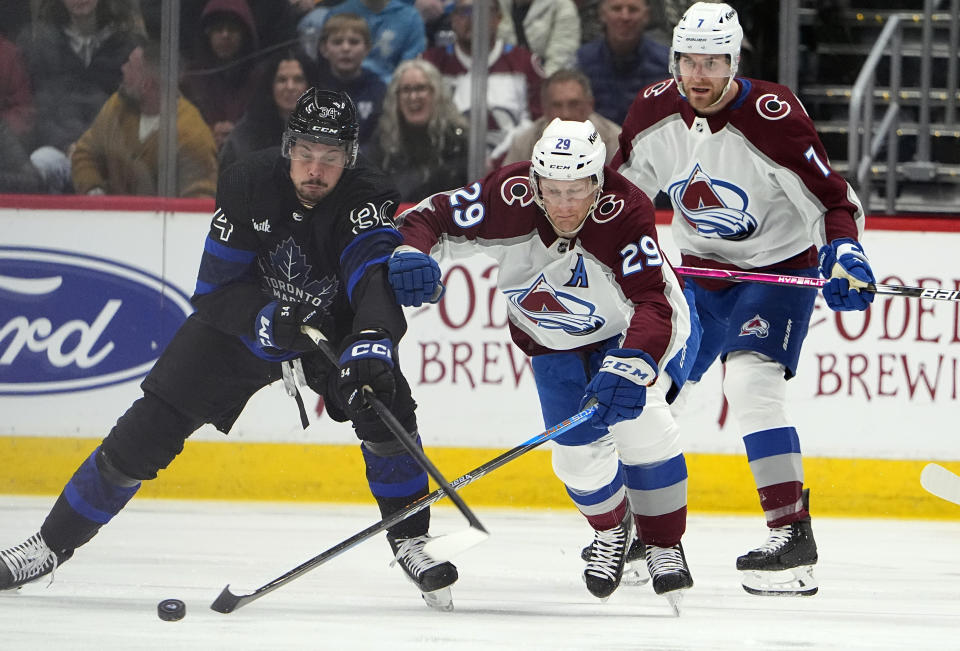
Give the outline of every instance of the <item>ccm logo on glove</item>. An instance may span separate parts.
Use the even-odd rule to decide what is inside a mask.
[[[303,352],[314,350],[316,346],[308,336],[302,333],[302,326],[319,327],[324,314],[312,305],[274,301],[268,304],[258,313],[255,324],[257,342],[260,347],[290,351]]]
[[[367,341],[362,341],[357,343],[350,348],[349,352],[345,352],[344,355],[352,359],[371,358],[371,357],[392,359],[392,347],[384,340],[375,342]]]
[[[587,385],[580,406],[581,410],[594,396],[597,401],[597,409],[590,423],[594,428],[608,428],[622,421],[637,418],[645,407],[647,386],[654,383],[659,373],[658,366],[650,355],[639,349],[611,349],[605,356],[598,371]]]
[[[364,395],[364,389],[369,388],[380,401],[389,407],[393,400],[396,388],[393,370],[394,366],[392,341],[383,330],[365,330],[347,338],[340,360],[340,372],[338,380],[338,388],[348,414],[353,418],[369,407]]]
[[[648,386],[653,383],[655,377],[649,364],[639,359],[623,359],[607,356],[603,361],[599,371],[614,373],[641,385]]]

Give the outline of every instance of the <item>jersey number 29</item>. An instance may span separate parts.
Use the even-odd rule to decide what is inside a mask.
[[[632,243],[621,249],[620,254],[623,259],[622,268],[622,275],[626,277],[643,269],[645,264],[648,267],[654,267],[661,266],[664,260],[655,240],[649,236],[643,236],[638,243]]]

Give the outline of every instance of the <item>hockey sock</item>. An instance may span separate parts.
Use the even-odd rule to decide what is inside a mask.
[[[73,550],[87,542],[127,504],[141,486],[140,482],[125,475],[113,467],[99,446],[80,466],[68,482],[41,527],[41,534],[48,545],[55,551]]]
[[[416,500],[428,494],[428,476],[413,457],[405,451],[387,456],[376,454],[371,448],[379,452],[387,451],[385,444],[365,442],[360,446],[366,466],[366,477],[372,494],[376,500],[382,517],[385,518]],[[426,534],[429,529],[430,509],[424,509],[389,528],[387,533],[398,538],[414,537]]]
[[[781,427],[752,433],[743,437],[751,471],[754,477],[761,503],[768,526],[772,528],[786,525],[805,517],[807,513],[803,506],[801,497],[803,482],[802,459],[798,434],[794,427]]]
[[[627,509],[626,494],[623,482],[623,472],[618,472],[610,483],[596,490],[585,491],[576,489],[566,486],[567,492],[577,507],[586,518],[593,529],[598,530],[607,530],[619,525],[622,521]]]
[[[635,517],[638,536],[644,543],[662,547],[671,547],[679,542],[685,530],[687,510],[687,471],[684,454],[680,453],[670,459],[648,464],[625,465],[626,488]]]

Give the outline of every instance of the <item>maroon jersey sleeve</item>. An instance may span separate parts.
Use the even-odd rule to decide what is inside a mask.
[[[787,87],[767,81],[747,80],[753,85],[741,109],[732,113],[730,125],[741,131],[762,154],[791,174],[796,175],[808,192],[813,194],[824,207],[825,242],[844,237],[858,238],[857,220],[862,214],[862,208],[850,198],[851,189],[845,178],[831,169],[827,155],[812,121],[798,99]]]
[[[432,195],[398,217],[398,227],[404,238],[404,243],[427,254],[445,234],[468,240],[505,238],[528,233],[537,227],[538,210],[534,204],[532,194],[526,182],[529,174],[529,162],[523,161],[494,170],[482,179],[458,189]]]
[[[605,223],[588,222],[581,233],[582,245],[613,271],[613,281],[620,286],[624,295],[633,305],[633,313],[621,347],[641,349],[657,360],[662,370],[668,360],[665,356],[673,340],[679,316],[674,312],[686,309],[682,293],[683,287],[682,281],[675,273],[661,250],[656,229],[654,207],[649,198],[625,178],[609,167],[604,171],[607,176],[603,193],[614,202],[609,210],[621,209],[622,213]],[[601,209],[611,204],[601,200],[599,219],[605,218]]]

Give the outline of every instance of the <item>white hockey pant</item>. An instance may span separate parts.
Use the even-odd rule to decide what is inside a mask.
[[[615,424],[607,434],[591,444],[578,446],[568,446],[557,444],[553,447],[552,462],[555,474],[566,486],[574,491],[583,493],[595,491],[609,485],[619,474],[621,460],[624,465],[643,465],[667,460],[680,454],[679,429],[666,402],[665,396],[673,382],[664,372],[653,386],[647,388],[646,405],[639,418]],[[631,505],[633,512],[645,512],[639,505]],[[621,486],[621,495],[625,496],[626,490]]]

